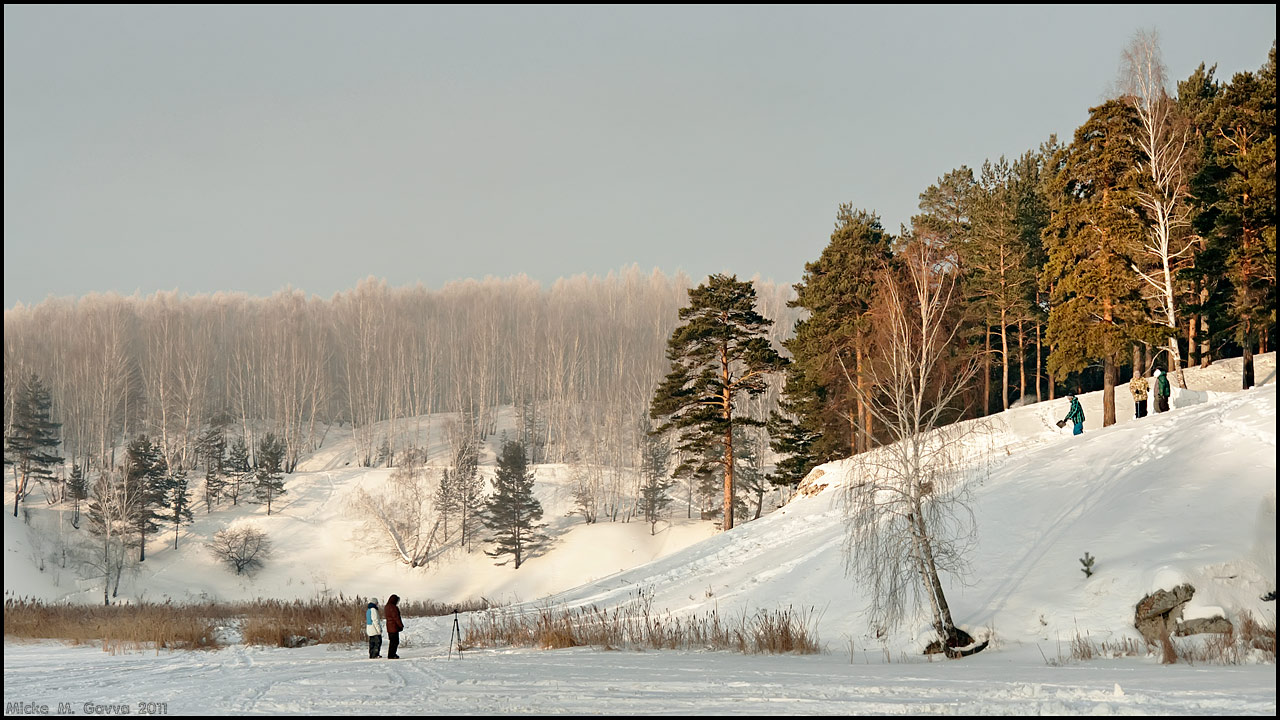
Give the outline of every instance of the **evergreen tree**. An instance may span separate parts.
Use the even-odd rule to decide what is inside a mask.
[[[724,530],[733,528],[734,468],[733,430],[736,425],[761,426],[765,422],[735,413],[735,402],[740,395],[755,396],[765,392],[769,375],[784,370],[788,361],[774,350],[765,334],[772,322],[756,312],[756,292],[751,284],[726,275],[713,275],[703,284],[689,291],[690,304],[678,312],[683,324],[674,330],[667,344],[671,370],[656,391],[650,406],[650,417],[665,421],[655,432],[664,433],[676,428],[680,434],[677,448],[691,457],[705,458],[710,449],[723,472]]]
[[[449,528],[449,520],[460,513],[459,490],[457,483],[451,474],[449,469],[445,468],[441,472],[433,500],[436,511],[441,519],[443,536],[446,543],[450,537]]]
[[[206,511],[211,512],[213,506],[222,495],[226,484],[224,472],[227,445],[225,435],[221,427],[214,426],[207,429],[202,433],[197,443],[197,452],[205,467],[205,497]]]
[[[1245,72],[1236,74],[1229,85],[1223,88],[1212,107],[1210,161],[1198,185],[1205,208],[1198,217],[1198,228],[1223,250],[1225,270],[1232,289],[1230,311],[1235,323],[1235,338],[1243,350],[1242,388],[1254,385],[1253,355],[1256,348],[1260,350],[1275,324],[1276,217],[1275,212],[1275,44],[1266,63],[1257,73]]]
[[[511,554],[516,570],[527,558],[529,553],[542,545],[547,538],[539,531],[545,526],[537,522],[543,515],[542,505],[533,495],[534,475],[528,468],[523,444],[509,441],[504,444],[493,482],[494,490],[487,503],[483,519],[484,523],[492,532],[491,539],[496,549],[485,554],[496,558]]]
[[[1194,170],[1191,180],[1191,223],[1195,233],[1196,245],[1189,264],[1179,273],[1189,292],[1183,304],[1190,317],[1188,328],[1188,362],[1197,362],[1202,367],[1208,367],[1214,356],[1214,347],[1227,326],[1231,289],[1225,267],[1226,246],[1214,231],[1216,217],[1212,202],[1216,192],[1215,184],[1221,179],[1220,168],[1214,159],[1215,109],[1221,85],[1215,78],[1216,66],[1207,68],[1202,62],[1197,70],[1178,85],[1179,114],[1189,119],[1192,133],[1189,161]]]
[[[73,463],[72,469],[68,482],[68,487],[73,503],[72,525],[78,530],[81,512],[81,503],[88,499],[90,488],[81,466]]]
[[[834,231],[819,260],[806,264],[802,281],[794,286],[798,296],[789,305],[809,310],[808,317],[796,323],[793,337],[784,344],[794,357],[786,369],[787,377],[775,425],[786,437],[772,436],[789,458],[781,463],[796,483],[815,465],[870,449],[875,435],[866,399],[851,385],[865,386],[865,370],[870,361],[871,306],[876,274],[891,257],[892,236],[884,231],[877,214],[854,210],[848,203],[839,207]]]
[[[1023,205],[1027,191],[1019,176],[1019,168],[1002,157],[997,163],[984,162],[978,185],[972,191],[971,227],[967,241],[960,246],[959,265],[962,269],[966,294],[989,330],[999,339],[998,354],[1001,360],[1000,409],[1008,410],[1010,403],[1011,369],[1020,369],[1020,395],[1025,393],[1024,326],[1031,322],[1036,285],[1035,270],[1031,264],[1032,250],[1023,231]]]
[[[1131,189],[1138,180],[1136,151],[1129,139],[1137,130],[1134,110],[1122,102],[1113,100],[1090,110],[1090,118],[1075,133],[1073,143],[1065,149],[1050,197],[1053,218],[1043,234],[1048,257],[1042,282],[1053,289],[1047,336],[1053,348],[1049,358],[1049,370],[1059,376],[1082,370],[1092,361],[1102,360],[1104,369],[1104,427],[1116,423],[1114,391],[1118,367],[1134,340],[1153,340],[1138,279],[1130,270],[1146,232]]]
[[[32,480],[39,484],[53,480],[53,469],[63,462],[64,458],[55,454],[61,442],[59,438],[61,424],[51,421],[52,400],[49,389],[34,372],[20,380],[14,397],[11,424],[5,439],[5,464],[13,467],[15,486],[14,518],[18,516],[18,507],[32,489]]]
[[[174,549],[178,547],[179,530],[182,524],[192,522],[193,516],[191,509],[190,489],[187,473],[184,469],[179,469],[166,475],[162,481],[162,495],[157,514],[158,519],[167,524],[172,524],[174,529]]]
[[[664,437],[647,433],[643,437],[641,460],[642,483],[640,489],[640,506],[645,519],[651,526],[651,535],[656,534],[656,525],[665,510],[672,500],[668,493],[674,484],[667,472],[670,453],[669,444]]]
[[[228,449],[227,458],[223,466],[227,476],[228,481],[222,488],[233,500],[233,505],[237,505],[241,490],[242,483],[254,475],[249,460],[249,448],[243,436],[237,436],[231,443]]]
[[[158,446],[153,444],[145,434],[137,437],[127,446],[123,482],[125,487],[120,493],[129,498],[130,520],[133,530],[138,534],[139,562],[144,562],[147,536],[159,530],[157,510],[164,500],[165,484],[168,468]]]
[[[282,466],[285,453],[285,444],[273,433],[268,432],[259,442],[257,456],[258,462],[254,478],[254,486],[255,494],[259,502],[265,502],[267,506],[267,515],[271,514],[272,501],[275,497],[285,494]]]

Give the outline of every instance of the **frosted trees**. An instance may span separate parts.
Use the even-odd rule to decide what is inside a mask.
[[[870,410],[890,442],[878,449],[857,455],[857,479],[843,490],[847,522],[844,549],[848,571],[870,584],[871,622],[883,629],[901,622],[909,599],[923,600],[943,649],[955,649],[973,641],[954,624],[939,573],[962,571],[974,527],[964,498],[968,470],[961,453],[971,424],[953,423],[963,410],[958,404],[979,367],[976,355],[955,355],[959,327],[957,280],[932,243],[915,239],[896,257],[902,269],[882,271],[875,310],[877,331],[875,360],[865,366],[871,390],[866,397]],[[852,373],[846,375],[850,387],[859,388]]]
[[[380,544],[399,560],[410,567],[422,567],[428,564],[445,540],[441,516],[437,509],[423,453],[409,449],[404,453],[400,462],[391,474],[385,488],[372,493],[362,488],[356,493],[355,506],[369,528],[381,538]]]
[[[252,572],[261,568],[264,562],[272,553],[272,546],[266,533],[256,526],[249,524],[239,524],[218,531],[206,545],[214,556],[231,566],[238,575]]]

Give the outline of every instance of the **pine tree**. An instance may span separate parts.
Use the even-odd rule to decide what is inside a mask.
[[[205,497],[206,511],[211,512],[213,506],[222,495],[226,482],[224,474],[224,469],[227,444],[225,435],[221,427],[214,426],[207,429],[200,437],[197,443],[197,449],[199,456],[205,467]]]
[[[787,378],[780,407],[786,413],[774,421],[781,430],[789,420],[797,425],[788,431],[793,440],[783,442],[793,448],[792,476],[797,483],[814,465],[871,449],[875,433],[868,406],[850,386],[850,379],[865,386],[865,370],[869,360],[870,307],[875,287],[875,275],[891,256],[892,236],[885,232],[876,213],[853,210],[850,204],[842,204],[839,209],[834,230],[819,260],[806,264],[802,281],[795,286],[797,297],[789,305],[809,310],[808,317],[796,323],[793,337],[784,344],[794,357],[786,369]]]
[[[1130,136],[1137,131],[1135,112],[1125,103],[1113,100],[1090,110],[1090,118],[1076,131],[1073,143],[1065,149],[1051,191],[1052,219],[1043,236],[1048,256],[1041,283],[1053,289],[1047,336],[1053,348],[1049,358],[1050,371],[1059,376],[1083,370],[1092,360],[1104,361],[1104,427],[1116,423],[1115,392],[1118,366],[1134,341],[1153,339],[1139,281],[1130,268],[1141,249],[1145,230],[1132,189],[1139,178],[1134,169],[1139,166]]]
[[[540,531],[545,526],[537,522],[543,515],[542,505],[533,495],[534,474],[529,472],[523,444],[509,441],[504,444],[493,482],[494,490],[487,503],[483,521],[492,532],[491,539],[496,549],[485,553],[491,557],[513,556],[515,570],[526,560],[530,552],[540,547],[547,539]]]
[[[972,191],[971,229],[958,254],[967,296],[999,340],[998,354],[1001,360],[1001,410],[1010,406],[1011,368],[1022,368],[1020,387],[1025,394],[1025,367],[1022,363],[1022,327],[1031,320],[1036,286],[1035,271],[1031,265],[1032,251],[1023,232],[1022,203],[1026,195],[1017,168],[1002,157],[997,163],[984,162],[978,185]],[[1011,343],[1010,333],[1016,328],[1018,332]],[[1018,346],[1016,358],[1011,347],[1015,342]]]
[[[222,488],[230,495],[234,506],[238,504],[242,483],[253,476],[253,471],[250,466],[248,445],[242,436],[237,436],[228,447],[228,452],[224,467],[228,481]]]
[[[741,395],[754,396],[766,391],[768,376],[784,370],[788,361],[775,351],[765,333],[773,322],[756,312],[756,292],[751,284],[726,275],[713,275],[703,284],[689,291],[690,304],[678,312],[683,324],[674,330],[667,344],[671,370],[656,391],[650,406],[650,417],[665,420],[656,432],[679,431],[679,451],[700,459],[712,448],[723,473],[723,530],[733,528],[734,464],[733,428],[737,425],[762,426],[765,422],[735,413],[735,402]]]
[[[1242,388],[1254,385],[1253,355],[1275,324],[1276,217],[1275,212],[1275,48],[1274,43],[1266,64],[1256,73],[1238,72],[1215,100],[1210,127],[1211,146],[1209,165],[1200,180],[1200,199],[1208,208],[1198,216],[1197,227],[1223,249],[1225,270],[1232,289],[1229,311],[1235,321],[1235,338],[1243,350]]]
[[[272,502],[275,497],[286,493],[283,480],[283,472],[281,468],[285,453],[285,444],[273,433],[268,432],[259,442],[257,456],[258,462],[254,478],[254,490],[258,501],[266,503],[268,517],[271,513]]]
[[[668,442],[662,436],[645,433],[643,441],[641,460],[642,483],[640,487],[640,500],[641,510],[645,519],[651,525],[651,535],[656,534],[656,525],[665,510],[672,500],[668,493],[673,483],[667,472],[670,450]]]
[[[32,489],[31,481],[41,484],[52,480],[54,468],[62,463],[64,458],[55,454],[61,442],[58,436],[62,425],[51,420],[52,401],[49,389],[34,372],[20,380],[15,394],[9,433],[5,438],[5,465],[13,465],[15,488],[14,518],[18,516],[18,507]]]
[[[73,464],[68,483],[68,489],[73,502],[72,526],[78,529],[81,515],[81,503],[88,499],[90,488],[80,464]]]
[[[189,481],[185,470],[179,469],[166,475],[162,481],[162,496],[156,516],[163,522],[174,526],[174,549],[178,548],[179,531],[182,524],[192,522],[193,514],[190,507],[191,503]]]
[[[139,562],[144,562],[147,536],[159,530],[157,509],[164,500],[165,478],[168,472],[167,465],[157,446],[153,445],[146,435],[140,435],[127,446],[123,481],[126,486],[122,493],[130,499],[131,521],[132,529],[138,534]]]

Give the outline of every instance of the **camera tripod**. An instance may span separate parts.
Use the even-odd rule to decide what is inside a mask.
[[[454,616],[452,624],[449,652],[448,657],[452,657],[453,648],[456,640],[458,655],[459,659],[462,659],[461,635],[458,617],[458,610],[454,609],[453,614]]]

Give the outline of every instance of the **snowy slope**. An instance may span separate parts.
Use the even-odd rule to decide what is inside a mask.
[[[1239,360],[1188,373],[1192,391],[1175,391],[1173,412],[1100,429],[1101,393],[1081,396],[1088,418],[1085,435],[1074,438],[1051,423],[1065,413],[1065,401],[1020,406],[984,421],[993,452],[991,474],[971,497],[979,532],[968,578],[944,578],[955,618],[973,633],[995,632],[998,639],[1013,642],[1070,637],[1079,629],[1104,635],[1132,633],[1132,606],[1148,591],[1186,581],[1198,587],[1192,612],[1274,612],[1257,598],[1275,585],[1275,400],[1273,354],[1258,358],[1258,377],[1269,384],[1247,392],[1232,392]],[[516,571],[483,555],[459,553],[435,567],[410,570],[382,552],[349,509],[355,489],[381,483],[391,471],[356,467],[349,431],[334,430],[322,448],[287,479],[289,491],[270,518],[256,504],[201,514],[172,549],[172,530],[150,546],[147,562],[121,585],[124,597],[159,599],[303,598],[338,593],[456,601],[485,597],[500,602],[615,603],[628,601],[638,589],[654,592],[656,606],[675,612],[769,609],[790,605],[820,614],[819,633],[828,643],[875,646],[862,615],[867,599],[844,571],[844,528],[838,489],[854,466],[849,459],[821,467],[808,484],[827,488],[721,535],[707,521],[676,519],[652,536],[644,522],[584,524],[570,512],[569,467],[538,466],[535,483],[555,542]],[[101,589],[56,566],[56,513],[31,502],[32,526],[7,518],[5,594],[94,602]],[[232,522],[252,520],[268,531],[278,550],[267,570],[251,578],[236,577],[209,557],[199,540]],[[448,454],[444,420],[397,423],[442,459]],[[905,650],[921,643],[923,624],[918,618],[890,643]],[[1085,579],[1078,560],[1088,551],[1097,559],[1094,576]],[[497,436],[483,456],[492,463]],[[34,567],[43,551],[44,572]]]
[[[946,589],[957,621],[977,634],[995,633],[990,649],[964,661],[930,661],[918,654],[927,632],[919,615],[885,639],[872,638],[862,613],[867,598],[844,571],[839,487],[850,479],[852,461],[827,464],[808,483],[819,491],[727,533],[714,534],[707,523],[681,522],[652,538],[643,523],[585,525],[564,516],[567,468],[539,467],[537,485],[557,537],[556,545],[515,572],[478,554],[426,571],[411,571],[370,553],[344,508],[349,493],[389,472],[350,467],[351,449],[336,433],[290,482],[284,511],[267,519],[259,508],[219,511],[200,520],[177,551],[152,547],[144,570],[129,582],[132,597],[308,597],[318,592],[399,594],[408,599],[506,598],[539,608],[552,604],[622,604],[647,591],[658,611],[735,613],[783,607],[810,608],[828,653],[809,656],[748,656],[721,652],[498,649],[449,654],[451,618],[409,618],[400,662],[368,661],[360,648],[326,646],[292,649],[235,646],[212,652],[106,654],[95,648],[5,641],[4,702],[60,702],[128,705],[159,701],[170,714],[367,714],[373,712],[428,714],[1103,714],[1275,716],[1275,666],[1162,665],[1152,655],[1060,664],[1077,632],[1096,641],[1133,637],[1132,607],[1146,591],[1186,581],[1199,588],[1188,615],[1255,613],[1274,624],[1274,604],[1258,597],[1275,586],[1275,413],[1274,354],[1258,359],[1263,388],[1233,393],[1239,369],[1192,371],[1190,392],[1175,392],[1173,412],[1101,429],[1098,393],[1081,398],[1089,418],[1085,435],[1076,438],[1051,426],[1067,410],[1063,401],[1018,407],[988,420],[992,471],[972,495],[979,535],[966,582],[951,581]],[[34,504],[31,527],[9,516],[5,525],[5,594],[94,599],[46,562],[42,573],[34,563],[53,548],[50,522]],[[269,574],[239,582],[198,551],[197,537],[242,516],[264,523],[283,550]],[[1097,558],[1094,576],[1085,579],[1078,560],[1087,551]]]
[[[996,640],[1011,643],[1069,639],[1079,631],[1098,639],[1134,637],[1133,607],[1148,592],[1189,581],[1198,591],[1188,607],[1187,617],[1224,613],[1234,621],[1245,611],[1274,622],[1274,604],[1259,599],[1275,586],[1275,383],[1268,385],[1238,394],[1220,391],[1178,394],[1173,411],[1073,437],[1044,421],[1065,414],[1065,402],[1015,408],[997,417],[992,472],[971,497],[980,537],[970,557],[971,574],[945,587],[955,619],[976,636],[994,631]],[[845,535],[839,489],[852,475],[856,463],[847,460],[819,467],[821,493],[796,498],[782,510],[660,560],[552,598],[569,605],[622,603],[635,588],[653,588],[656,606],[679,612],[749,612],[786,606],[815,609],[822,639],[841,646],[880,647],[861,615],[868,601],[862,588],[846,576],[842,552]],[[929,638],[924,615],[887,643],[891,649],[919,647]],[[1092,577],[1084,577],[1079,560],[1087,552],[1097,559]],[[1087,415],[1100,415],[1100,397],[1083,396]]]

